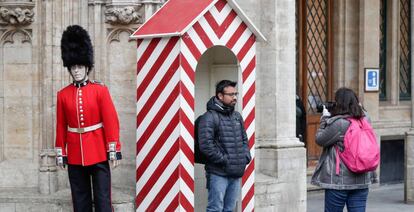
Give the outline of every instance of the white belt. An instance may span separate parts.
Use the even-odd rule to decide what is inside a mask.
[[[69,132],[78,133],[80,134],[96,130],[102,127],[103,127],[102,121],[101,123],[96,124],[88,127],[80,128],[72,128],[68,126],[68,130]]]

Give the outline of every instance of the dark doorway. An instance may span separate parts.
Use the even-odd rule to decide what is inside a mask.
[[[399,183],[403,182],[404,178],[404,140],[385,140],[381,142],[381,153],[380,176],[380,183],[383,184]]]

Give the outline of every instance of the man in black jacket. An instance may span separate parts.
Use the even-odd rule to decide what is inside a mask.
[[[205,166],[207,182],[208,198],[207,212],[212,211],[233,211],[240,193],[241,183],[241,177],[243,176],[246,165],[250,162],[251,157],[248,145],[248,141],[242,116],[234,108],[237,102],[237,96],[236,83],[228,80],[222,80],[216,86],[216,95],[209,100],[207,104],[207,111],[201,118],[199,123],[198,134],[200,149],[207,159]]]
[[[305,136],[306,134],[306,111],[305,109],[302,101],[298,95],[296,95],[296,136],[301,142],[305,142],[306,140]]]

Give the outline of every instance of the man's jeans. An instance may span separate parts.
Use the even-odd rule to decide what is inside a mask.
[[[346,203],[348,212],[365,212],[366,208],[366,204],[368,193],[368,189],[345,190],[341,190],[325,189],[325,212],[342,212]]]
[[[230,212],[234,210],[236,205],[236,201],[238,200],[240,194],[241,182],[241,178],[237,178],[225,177],[209,173],[207,173],[206,176],[207,180],[208,198],[208,203],[206,211],[209,212],[219,212],[223,211],[226,212]]]

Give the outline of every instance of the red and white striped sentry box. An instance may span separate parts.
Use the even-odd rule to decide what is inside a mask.
[[[255,116],[255,82],[256,60],[256,40],[266,40],[263,36],[246,16],[234,0],[170,0],[139,28],[135,31],[131,37],[137,39],[137,95],[136,164],[136,211],[194,211],[194,116],[195,70],[201,55],[208,49],[214,46],[224,46],[231,50],[237,57],[242,75],[242,112],[249,141],[249,145],[253,161],[247,166],[245,174],[242,179],[242,211],[254,211],[254,160]]]

